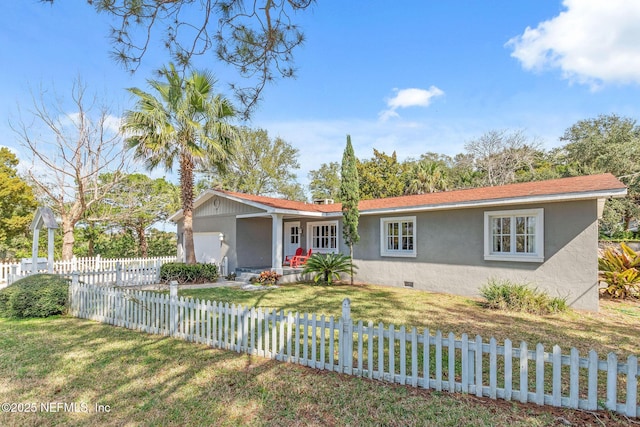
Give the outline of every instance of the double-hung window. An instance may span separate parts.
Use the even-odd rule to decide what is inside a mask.
[[[416,216],[409,217],[401,217],[383,218],[380,221],[381,235],[381,256],[412,257],[416,257]]]
[[[313,222],[307,224],[308,236],[308,246],[313,252],[324,253],[338,253],[338,221],[329,221],[327,222]]]
[[[536,209],[504,211],[490,211],[484,213],[484,260],[507,261],[544,262],[544,220],[543,209]]]

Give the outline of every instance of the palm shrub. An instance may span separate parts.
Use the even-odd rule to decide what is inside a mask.
[[[611,248],[606,249],[603,254],[598,260],[599,274],[600,281],[605,283],[605,286],[600,290],[602,294],[607,295],[613,298],[621,298],[636,297],[640,296],[640,255],[624,243],[620,243],[621,251]]]
[[[329,285],[332,285],[334,279],[340,280],[340,273],[349,273],[358,268],[352,262],[350,257],[346,255],[338,253],[321,254],[318,253],[314,254],[308,259],[302,272],[303,275],[308,274],[314,274],[314,282],[318,283],[320,281]]]

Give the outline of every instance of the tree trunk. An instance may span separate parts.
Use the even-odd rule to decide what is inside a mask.
[[[67,261],[72,259],[73,255],[73,249],[75,241],[74,232],[74,224],[71,220],[67,218],[63,218],[62,223],[63,238],[62,253],[62,259]]]
[[[139,246],[142,259],[143,258],[147,258],[148,256],[148,244],[145,232],[145,230],[144,226],[139,225],[137,226],[136,227],[136,232],[138,236]]]
[[[195,264],[196,262],[193,234],[193,173],[194,166],[192,158],[187,153],[182,153],[180,160],[180,180],[183,217],[184,246],[187,264]]]
[[[354,278],[353,259],[353,244],[351,244],[349,245],[350,249],[350,263],[351,261],[350,270],[350,281],[352,287],[354,284]]]
[[[90,257],[94,257],[95,255],[95,235],[96,235],[95,231],[95,227],[94,223],[91,222],[89,225],[88,242],[88,254],[86,254]]]

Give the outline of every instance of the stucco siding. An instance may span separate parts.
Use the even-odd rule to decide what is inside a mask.
[[[395,216],[391,215],[362,216],[360,220],[361,240],[355,248],[354,259],[359,268],[357,279],[361,281],[403,287],[405,282],[413,282],[413,288],[471,296],[478,296],[480,287],[491,278],[503,278],[532,284],[554,296],[566,297],[569,304],[575,308],[598,310],[597,277],[597,208],[595,200],[519,206],[516,209],[544,208],[544,262],[485,261],[484,256],[484,212],[491,209],[465,209],[416,213],[416,257],[404,258],[384,257],[380,255],[380,218]]]

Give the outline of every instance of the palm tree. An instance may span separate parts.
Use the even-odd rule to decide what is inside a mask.
[[[405,193],[409,195],[431,193],[441,191],[446,191],[448,187],[448,179],[446,171],[440,163],[431,161],[420,161],[415,166],[413,172],[413,177],[409,183]]]
[[[194,170],[206,158],[223,168],[233,153],[237,138],[235,128],[227,122],[236,116],[236,111],[231,102],[222,96],[214,94],[213,87],[215,80],[210,73],[194,71],[185,80],[176,70],[173,64],[160,70],[160,74],[167,81],[148,80],[148,84],[156,92],[156,96],[136,88],[127,89],[138,98],[135,109],[126,112],[122,129],[128,136],[126,140],[129,148],[135,150],[134,158],[144,160],[146,166],[150,171],[162,164],[167,171],[172,171],[175,160],[179,165],[179,170],[185,251],[187,264],[196,263],[193,239]]]

